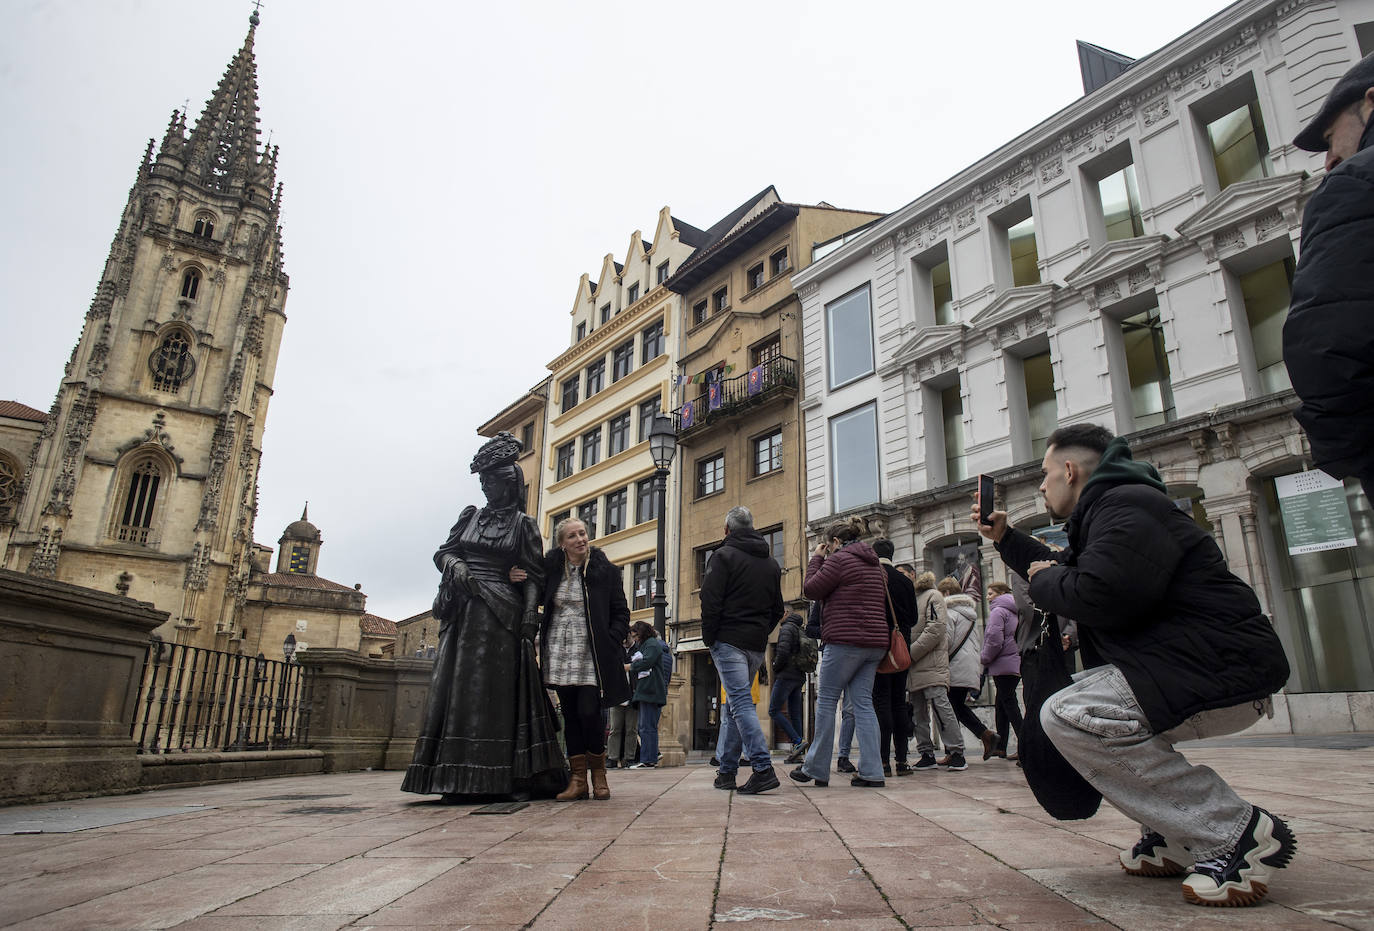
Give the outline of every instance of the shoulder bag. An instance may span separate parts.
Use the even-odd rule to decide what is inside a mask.
[[[895,612],[886,582],[886,576],[884,572],[884,586],[889,625],[889,645],[886,653],[877,668],[877,673],[892,673],[904,671],[912,664],[906,637],[895,620]]]

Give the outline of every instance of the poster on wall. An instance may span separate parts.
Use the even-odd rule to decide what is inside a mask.
[[[1318,469],[1274,478],[1284,534],[1290,555],[1295,555],[1358,546],[1343,483]]]

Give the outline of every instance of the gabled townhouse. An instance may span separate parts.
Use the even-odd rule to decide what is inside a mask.
[[[975,562],[986,580],[1007,572],[967,518],[977,474],[992,473],[1014,523],[1043,528],[1051,522],[1037,493],[1046,438],[1057,426],[1092,421],[1129,436],[1136,452],[1157,464],[1179,505],[1215,534],[1233,571],[1253,585],[1284,639],[1294,670],[1276,729],[1359,729],[1374,726],[1374,594],[1366,578],[1374,555],[1374,516],[1354,483],[1344,493],[1357,546],[1304,553],[1283,523],[1293,476],[1310,466],[1280,352],[1304,203],[1321,179],[1322,161],[1289,143],[1340,74],[1374,46],[1374,4],[1364,0],[1241,0],[1152,54],[1098,75],[1085,96],[864,231],[792,279],[803,304],[807,514],[813,533],[836,515],[861,514],[898,544],[898,557],[942,574]]]

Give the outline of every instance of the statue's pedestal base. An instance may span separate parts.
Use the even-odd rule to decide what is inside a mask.
[[[678,726],[679,709],[682,704],[682,696],[686,679],[675,670],[669,681],[667,700],[660,719],[659,736],[660,751],[663,756],[658,765],[662,767],[675,767],[685,765],[687,755],[682,735]]]

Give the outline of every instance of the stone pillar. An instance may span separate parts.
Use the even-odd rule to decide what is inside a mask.
[[[658,766],[663,767],[686,765],[686,742],[688,727],[679,727],[678,721],[680,716],[689,723],[691,719],[690,696],[685,678],[680,671],[683,656],[679,656],[668,684],[667,703],[664,707],[660,722],[660,751],[663,757]]]
[[[380,660],[364,657],[351,650],[328,648],[312,648],[297,655],[299,664],[309,667],[314,676],[309,737],[310,748],[323,751],[325,772],[387,768],[388,757],[395,759],[399,751],[391,746],[397,715],[397,663],[412,665],[417,661]],[[424,694],[421,690],[418,703],[423,706]],[[416,728],[420,712],[415,711]]]
[[[127,791],[139,786],[141,766],[131,732],[142,669],[151,632],[168,621],[168,614],[148,604],[103,592],[0,569],[0,803]]]

